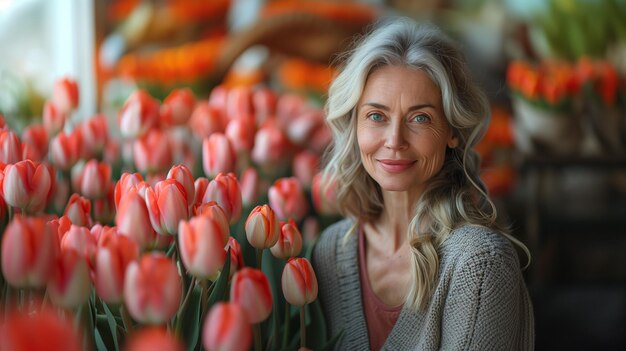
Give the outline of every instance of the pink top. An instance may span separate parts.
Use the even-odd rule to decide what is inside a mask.
[[[371,350],[377,351],[381,349],[397,320],[402,309],[403,305],[391,307],[386,305],[375,293],[371,287],[367,271],[365,251],[365,240],[363,232],[359,230],[359,244],[358,248],[359,260],[359,273],[362,290],[362,297],[364,314],[367,326],[370,346]]]

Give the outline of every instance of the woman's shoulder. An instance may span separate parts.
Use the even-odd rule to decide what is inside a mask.
[[[313,250],[313,257],[314,263],[328,262],[328,260],[332,259],[335,254],[337,247],[342,244],[339,242],[344,238],[346,233],[354,226],[354,221],[346,218],[332,224],[325,229],[317,240]]]
[[[495,229],[483,226],[467,224],[454,229],[445,240],[441,247],[442,255],[463,260],[482,260],[503,259],[518,264],[519,260],[512,242],[501,232]]]

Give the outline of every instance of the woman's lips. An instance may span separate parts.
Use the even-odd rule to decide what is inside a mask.
[[[412,160],[401,160],[383,159],[378,160],[378,161],[383,169],[384,170],[389,173],[398,173],[402,172],[406,170],[414,165],[416,161]]]

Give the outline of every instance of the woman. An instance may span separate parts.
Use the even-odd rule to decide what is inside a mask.
[[[380,26],[364,38],[351,53],[329,90],[326,110],[334,141],[328,155],[325,172],[337,185],[338,205],[346,219],[328,227],[315,247],[313,261],[318,277],[321,302],[331,335],[344,334],[336,347],[341,350],[526,350],[534,347],[534,325],[532,308],[513,243],[521,247],[529,257],[528,249],[496,224],[496,211],[479,176],[479,158],[473,149],[488,127],[489,107],[486,97],[472,82],[460,51],[440,32],[433,27],[419,26],[407,19],[395,19]]]

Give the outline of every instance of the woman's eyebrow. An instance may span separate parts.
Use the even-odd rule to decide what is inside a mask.
[[[390,108],[384,105],[378,103],[372,102],[367,102],[362,104],[362,106],[371,106],[385,111],[389,111],[391,109]],[[433,108],[434,110],[435,106],[429,103],[425,103],[423,104],[414,105],[408,108],[408,111],[412,111],[417,110],[423,108]]]

